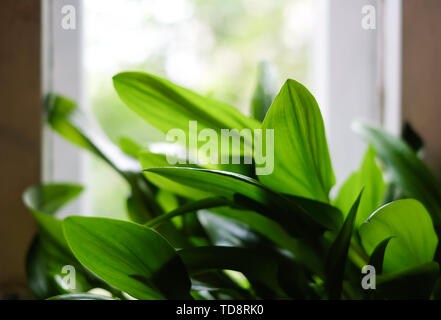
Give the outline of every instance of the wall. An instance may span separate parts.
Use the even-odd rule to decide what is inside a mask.
[[[403,120],[411,123],[416,131],[421,135],[426,145],[425,160],[440,180],[441,178],[441,17],[441,0],[403,0],[403,60],[402,68],[403,80],[402,84]]]
[[[25,188],[39,181],[40,164],[41,114],[40,65],[40,2],[33,0],[1,0],[0,5],[0,80],[1,113],[0,122],[0,198],[0,299],[12,291],[21,290],[25,284],[24,260],[26,251],[35,229],[31,216],[22,204],[21,195]]]

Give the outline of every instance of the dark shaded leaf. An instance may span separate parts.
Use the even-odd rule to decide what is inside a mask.
[[[381,274],[383,271],[383,263],[386,249],[389,242],[393,237],[389,237],[379,243],[372,253],[369,260],[369,265],[371,265],[375,268],[376,272],[376,274]]]
[[[424,143],[422,139],[416,132],[413,128],[410,123],[406,122],[403,127],[401,136],[404,141],[414,150],[414,152],[418,154],[423,148],[424,147]]]
[[[383,274],[376,277],[377,287],[375,294],[375,298],[379,298],[399,300],[405,300],[428,299],[431,294],[436,282],[436,280],[439,276],[439,265],[435,262],[431,262],[409,269],[401,271]]]
[[[327,255],[325,267],[327,290],[330,299],[340,299],[342,288],[348,252],[353,231],[357,212],[360,201],[361,200],[362,192],[361,192],[354,203],[337,237],[334,241]]]
[[[219,269],[239,271],[244,274],[253,285],[257,291],[264,295],[270,293],[283,296],[284,294],[280,286],[279,280],[290,280],[289,283],[285,283],[286,286],[293,286],[293,282],[287,276],[284,269],[282,275],[280,275],[280,266],[286,260],[269,251],[230,247],[213,246],[211,247],[199,247],[180,250],[178,253],[191,274],[197,274],[212,269]],[[296,291],[291,287],[292,291]],[[298,287],[297,290],[302,290]],[[300,286],[302,284],[296,283]],[[293,274],[295,273],[293,268]]]
[[[221,197],[211,197],[213,198],[208,198],[193,202],[187,203],[168,213],[160,216],[150,221],[145,225],[152,228],[161,223],[174,217],[183,215],[187,213],[194,212],[201,209],[205,209],[227,205],[231,205],[231,202]]]
[[[266,213],[267,217],[276,221],[294,235],[298,236],[301,235],[307,238],[311,238],[320,231],[328,227],[323,225],[327,221],[316,221],[303,209],[287,198],[270,190],[262,185],[258,181],[242,175],[229,172],[202,169],[178,167],[171,168],[153,168],[145,170],[151,173],[155,173],[177,183],[220,196],[233,200],[237,194],[244,196],[255,202],[259,203],[263,208],[260,213]]]
[[[441,300],[441,277],[436,280],[432,293],[432,299],[435,300]]]
[[[39,234],[33,241],[28,251],[26,259],[26,265],[27,279],[33,295],[38,298],[47,298],[54,295],[70,292],[80,292],[91,289],[95,281],[80,264],[72,254],[63,236],[61,225],[61,221],[53,217],[57,211],[80,194],[83,189],[81,186],[64,184],[49,184],[47,185],[37,185],[26,190],[23,195],[23,199],[24,203],[31,212],[38,224]],[[76,271],[76,288],[72,289],[66,288],[61,280],[64,276],[62,273],[62,268],[67,265],[71,265],[75,267]]]

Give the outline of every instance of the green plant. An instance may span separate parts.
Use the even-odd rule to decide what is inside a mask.
[[[106,139],[100,139],[80,117],[74,103],[60,96],[49,95],[46,102],[47,121],[54,130],[71,142],[89,151],[107,163],[127,181],[132,192],[127,196],[127,208],[132,222],[93,217],[72,216],[62,220],[56,217],[57,210],[81,193],[81,186],[66,184],[50,184],[31,187],[24,193],[24,201],[38,223],[39,232],[29,250],[27,265],[29,285],[36,298],[71,299],[192,299],[362,299],[437,298],[441,295],[438,245],[441,217],[441,187],[407,142],[369,125],[358,124],[355,128],[370,144],[359,170],[351,175],[333,200],[329,195],[335,181],[327,145],[323,121],[316,101],[306,88],[294,80],[287,81],[268,109],[272,93],[266,92],[261,79],[253,97],[253,113],[258,120],[247,117],[228,105],[204,97],[155,76],[143,73],[127,72],[114,76],[114,85],[122,101],[141,117],[165,133],[174,128],[189,133],[188,121],[197,121],[199,130],[210,128],[218,132],[223,129],[274,129],[274,171],[268,175],[256,175],[256,162],[245,164],[169,165],[166,154],[155,153],[123,136],[119,144],[120,153],[110,150]],[[361,285],[363,266],[370,264],[376,269],[376,290],[364,290]],[[76,271],[76,288],[68,288],[62,280],[61,270],[64,265],[74,266]],[[104,289],[112,298],[96,294],[95,288]],[[387,174],[389,181],[383,181],[383,171]],[[256,146],[245,139],[244,145]]]

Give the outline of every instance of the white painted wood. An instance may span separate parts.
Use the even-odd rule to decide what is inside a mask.
[[[383,124],[386,129],[393,134],[399,135],[401,131],[402,119],[402,56],[403,52],[402,47],[402,0],[386,0],[384,6],[384,70],[383,74],[384,84],[384,111]]]
[[[350,173],[358,168],[367,145],[352,131],[351,126],[355,120],[361,120],[373,123],[380,124],[382,117],[382,100],[381,93],[382,75],[379,71],[384,68],[380,53],[381,46],[379,10],[381,10],[381,0],[318,0],[318,39],[316,59],[317,61],[315,73],[317,98],[323,112],[328,135],[328,141],[338,184],[342,183]],[[362,26],[362,8],[367,5],[375,7],[376,13],[376,20],[377,28],[365,30]],[[387,78],[388,87],[396,86],[397,76]],[[387,95],[387,104],[398,104],[393,95]],[[395,120],[395,116],[392,111],[388,116],[389,121]],[[394,48],[395,42],[387,46],[388,50]],[[389,68],[391,60],[386,60]],[[387,14],[391,14],[388,7]]]
[[[43,74],[43,95],[53,92],[67,97],[77,102],[81,108],[83,104],[83,87],[82,31],[82,0],[43,0],[43,50],[42,66]],[[84,157],[77,148],[60,137],[46,126],[43,136],[44,151],[43,156],[43,182],[65,182],[80,183],[84,182],[83,170],[84,166]],[[71,5],[75,8],[76,18],[76,30],[65,30],[62,25],[63,14],[62,8],[67,5]],[[65,211],[78,213],[81,206],[81,201],[69,206]]]

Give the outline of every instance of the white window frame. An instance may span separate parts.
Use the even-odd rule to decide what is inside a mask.
[[[327,137],[338,185],[342,183],[350,173],[358,168],[366,147],[366,143],[351,130],[352,123],[357,119],[382,126],[395,135],[400,133],[401,125],[401,0],[318,0],[318,24],[315,71],[317,99],[322,110],[327,131]],[[376,29],[367,30],[361,27],[362,8],[367,5],[374,6],[376,13]]]
[[[42,0],[42,51],[43,95],[54,93],[68,97],[82,107],[84,103],[83,72],[83,62],[82,49],[83,45],[82,10],[82,0]],[[42,172],[42,180],[46,183],[73,183],[84,184],[85,155],[79,151],[77,147],[71,144],[54,132],[45,124],[43,135]],[[67,5],[75,7],[76,30],[65,30],[62,26],[63,13],[62,8]],[[63,212],[77,213],[83,208],[84,198],[67,206]]]

